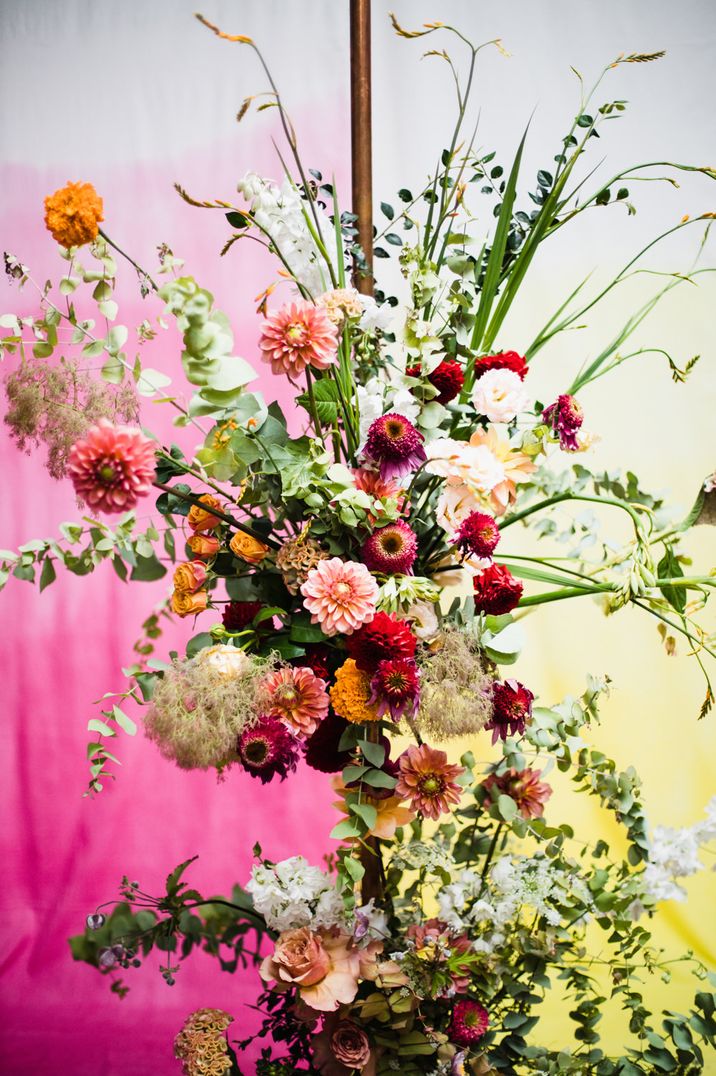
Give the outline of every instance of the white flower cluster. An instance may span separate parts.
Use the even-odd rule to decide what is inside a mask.
[[[693,875],[705,867],[698,855],[701,847],[716,840],[716,796],[711,799],[706,808],[706,821],[687,827],[677,829],[663,826],[655,827],[650,843],[649,860],[643,874],[643,891],[652,901],[673,900],[684,901],[688,895],[675,879]]]
[[[398,852],[391,858],[391,865],[401,869],[423,869],[433,872],[438,868],[449,870],[455,865],[450,853],[437,844],[418,841],[414,841],[399,848]]]
[[[315,297],[331,288],[332,284],[327,264],[319,250],[306,222],[305,213],[311,214],[309,204],[287,178],[280,186],[250,171],[240,181],[237,188],[247,201],[256,224],[268,235],[297,281]],[[337,263],[335,233],[334,227],[326,214],[316,205],[322,242],[334,267]]]
[[[562,917],[557,904],[566,902],[575,895],[586,904],[591,903],[589,891],[581,879],[556,867],[545,857],[512,857],[506,856],[497,861],[490,872],[489,886],[485,887],[479,874],[471,870],[464,870],[457,880],[442,888],[438,894],[439,917],[455,930],[468,930],[473,938],[473,950],[490,954],[505,943],[508,924],[515,922],[522,909],[526,907],[544,917],[548,924],[557,927]]]
[[[245,887],[253,899],[254,907],[265,919],[268,927],[281,932],[306,926],[316,929],[329,929],[336,926],[346,929],[346,915],[343,902],[332,880],[317,867],[310,865],[303,856],[295,856],[270,866],[258,865],[253,868],[251,878]]]

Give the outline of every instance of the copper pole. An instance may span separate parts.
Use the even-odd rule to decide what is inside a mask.
[[[372,198],[372,125],[371,102],[371,11],[370,0],[350,0],[351,137],[352,187],[353,212],[357,217],[358,241],[364,255],[367,271],[359,272],[358,267],[354,265],[354,283],[357,289],[364,294],[373,294],[373,221]]]
[[[352,192],[353,213],[357,216],[358,241],[365,258],[365,266],[354,265],[353,283],[362,294],[373,294],[373,235],[372,180],[371,83],[371,17],[370,0],[350,0],[351,138]],[[361,862],[365,870],[361,885],[361,899],[366,904],[371,898],[380,899],[382,892],[382,867],[378,839],[371,837],[366,840],[367,847],[361,852]],[[368,735],[375,743],[378,739],[378,728],[369,724]]]

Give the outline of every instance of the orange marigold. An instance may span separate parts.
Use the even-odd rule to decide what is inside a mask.
[[[66,248],[85,245],[96,239],[99,229],[99,222],[103,220],[103,202],[91,183],[75,183],[69,182],[64,186],[45,198],[45,224],[54,239],[62,246]]]
[[[336,671],[334,684],[330,690],[331,703],[336,714],[353,723],[358,724],[378,720],[379,716],[375,705],[370,705],[371,687],[371,675],[358,669],[355,661],[351,657]]]

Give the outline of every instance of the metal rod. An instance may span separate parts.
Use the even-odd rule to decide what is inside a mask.
[[[365,258],[365,267],[362,272],[354,265],[354,283],[357,289],[364,294],[373,294],[373,220],[372,197],[372,127],[371,88],[371,0],[350,0],[350,13],[351,123],[352,205],[357,218],[358,240]]]

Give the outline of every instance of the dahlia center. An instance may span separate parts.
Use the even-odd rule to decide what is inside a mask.
[[[285,685],[280,687],[277,693],[278,698],[281,702],[290,704],[295,702],[298,698],[298,693],[296,689],[293,685]]]
[[[343,581],[339,581],[334,588],[334,595],[337,599],[342,600],[347,599],[352,593],[352,588],[349,582]]]
[[[476,1028],[480,1022],[480,1014],[478,1010],[471,1009],[463,1015],[463,1022],[468,1028]]]
[[[385,432],[388,437],[393,440],[399,440],[404,434],[405,430],[404,423],[394,419],[388,421],[385,425]]]
[[[420,791],[429,795],[434,795],[442,790],[442,780],[436,775],[428,775],[420,781]]]
[[[300,346],[306,341],[306,329],[304,325],[298,323],[290,324],[286,332],[286,337],[289,342]]]
[[[269,747],[266,741],[258,739],[252,741],[245,747],[243,752],[246,762],[256,765],[261,765],[267,760],[269,753]]]
[[[386,686],[389,691],[397,693],[402,693],[407,689],[408,685],[405,676],[399,673],[394,673],[389,676]]]
[[[103,484],[108,484],[114,481],[117,473],[115,467],[109,462],[104,462],[98,470],[97,473],[97,477]]]
[[[384,553],[391,555],[395,555],[401,553],[404,548],[404,540],[400,534],[392,532],[390,534],[383,536],[380,542],[381,547]]]

